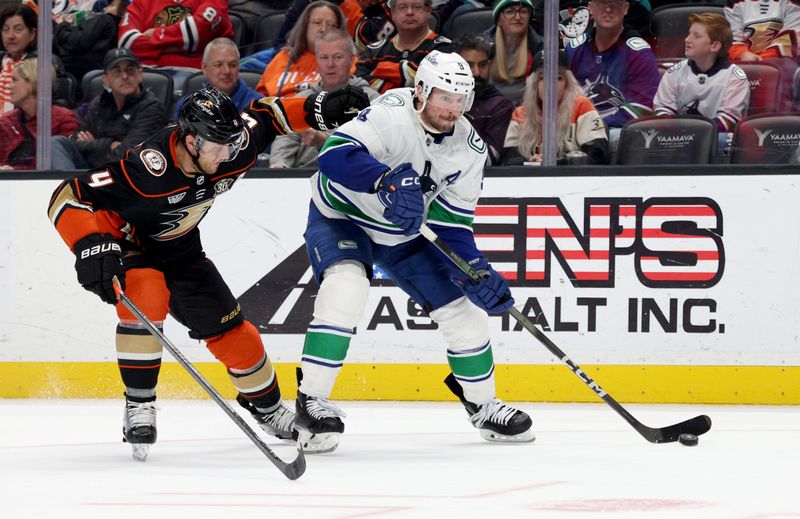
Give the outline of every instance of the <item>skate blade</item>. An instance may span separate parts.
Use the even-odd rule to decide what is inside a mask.
[[[306,430],[298,429],[298,442],[302,447],[306,454],[320,454],[332,452],[338,447],[339,439],[342,433],[328,433],[314,434]]]
[[[522,433],[515,435],[502,435],[490,430],[480,429],[480,435],[486,440],[491,442],[506,443],[527,443],[535,441],[535,436],[532,430],[528,430]]]
[[[145,462],[149,453],[150,444],[131,444],[132,450],[132,456],[134,460],[141,462]]]

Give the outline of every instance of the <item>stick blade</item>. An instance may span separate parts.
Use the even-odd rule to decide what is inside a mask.
[[[297,450],[298,448],[298,455],[292,462],[279,465],[277,466],[285,476],[290,480],[296,480],[303,475],[306,469],[306,461],[302,446],[298,443]]]
[[[712,423],[710,418],[706,415],[701,415],[685,421],[666,427],[658,429],[652,429],[643,433],[648,440],[654,443],[665,443],[676,442],[681,434],[691,434],[698,436],[710,431]]]

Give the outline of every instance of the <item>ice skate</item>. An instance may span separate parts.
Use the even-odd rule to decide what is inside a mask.
[[[297,440],[297,431],[295,428],[295,413],[290,409],[281,403],[275,410],[270,413],[262,413],[257,409],[246,399],[242,396],[238,395],[236,401],[243,407],[248,410],[259,425],[265,432],[279,439],[287,441],[292,441]]]
[[[156,408],[154,402],[137,402],[126,399],[123,421],[123,442],[129,443],[132,448],[132,455],[134,460],[144,462],[148,456],[150,446],[156,442],[157,435],[156,424]]]
[[[480,405],[464,400],[463,390],[452,373],[445,379],[445,383],[452,392],[458,396],[468,413],[470,422],[478,429],[482,437],[487,441],[500,442],[531,442],[535,440],[535,436],[532,430],[532,420],[528,414],[495,398],[491,401]]]
[[[296,403],[296,426],[298,430],[298,440],[306,453],[310,454],[331,452],[338,447],[339,438],[344,431],[344,424],[341,418],[346,416],[344,412],[327,399],[308,396],[299,391]]]

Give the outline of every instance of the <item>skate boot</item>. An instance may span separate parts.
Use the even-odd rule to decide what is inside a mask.
[[[452,392],[458,396],[468,413],[470,422],[478,429],[482,437],[487,441],[500,442],[531,442],[535,440],[535,436],[531,430],[532,420],[526,413],[507,404],[498,399],[479,405],[466,401],[463,394],[463,390],[452,373],[445,379],[445,383]]]
[[[126,402],[123,419],[123,442],[127,442],[131,445],[133,459],[144,462],[148,455],[150,446],[156,442],[157,435],[156,424],[156,408],[154,401],[146,402],[136,402],[126,398]]]
[[[270,413],[262,413],[246,399],[239,394],[236,399],[239,404],[244,408],[248,410],[259,425],[265,432],[279,439],[286,441],[292,441],[297,440],[297,431],[295,428],[295,413],[290,409],[281,403],[275,410]]]
[[[305,452],[310,454],[331,452],[337,448],[339,442],[339,438],[344,431],[344,424],[341,418],[346,416],[343,411],[326,399],[306,395],[298,390],[298,394],[296,402],[296,426],[298,430],[298,438]]]

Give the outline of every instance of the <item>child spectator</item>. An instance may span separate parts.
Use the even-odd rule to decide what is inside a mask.
[[[714,13],[699,13],[688,16],[690,28],[685,43],[685,59],[671,67],[662,78],[654,100],[654,107],[656,115],[700,115],[715,121],[720,132],[732,132],[736,124],[748,106],[750,94],[748,78],[741,68],[728,62],[727,57],[733,38],[731,28],[723,15]]]
[[[558,62],[557,149],[556,156],[559,164],[566,163],[567,153],[579,151],[587,155],[586,164],[607,164],[609,159],[608,142],[603,121],[589,99],[583,96],[583,92],[569,68],[569,61],[563,51],[559,51]],[[544,62],[543,51],[536,54],[533,74],[527,80],[523,106],[516,109],[506,137],[502,160],[503,164],[519,164],[524,161],[541,163],[542,125],[542,101],[544,86],[542,75]]]

